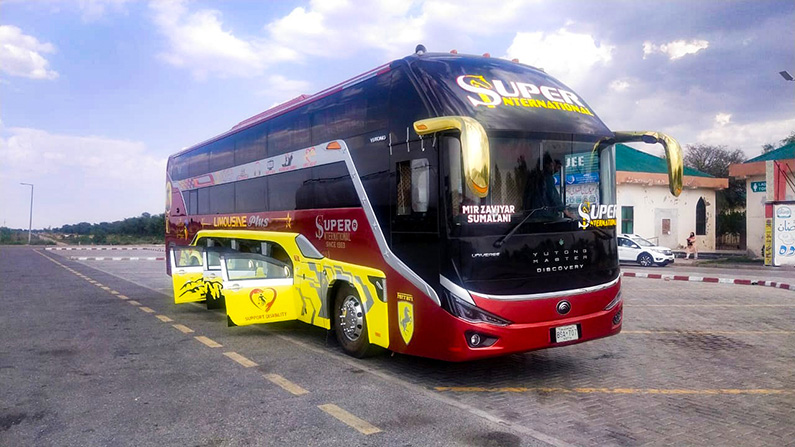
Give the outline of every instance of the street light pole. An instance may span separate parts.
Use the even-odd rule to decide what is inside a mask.
[[[30,210],[29,227],[29,232],[28,245],[32,244],[31,243],[32,231],[32,219],[33,209],[34,185],[29,183],[19,183],[22,185],[30,186],[31,188]]]

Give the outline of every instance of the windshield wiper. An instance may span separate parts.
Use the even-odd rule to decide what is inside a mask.
[[[499,248],[537,211],[558,211],[560,207],[543,206],[541,207],[529,210],[528,214],[523,219],[506,234],[497,240],[493,245],[495,248]]]

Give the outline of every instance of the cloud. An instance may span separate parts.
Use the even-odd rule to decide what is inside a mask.
[[[725,126],[729,124],[731,120],[732,115],[731,114],[723,113],[718,113],[715,117],[715,124],[718,126]]]
[[[244,77],[261,76],[276,65],[285,62],[304,62],[314,58],[335,59],[366,58],[365,52],[377,52],[379,60],[386,61],[410,54],[417,43],[426,43],[431,51],[443,51],[473,42],[473,37],[491,36],[503,33],[506,24],[518,22],[530,3],[519,0],[509,0],[484,8],[482,2],[471,0],[453,2],[445,0],[412,1],[398,0],[374,0],[365,4],[349,0],[311,0],[308,5],[294,8],[288,13],[265,24],[251,36],[225,26],[221,11],[210,9],[191,10],[186,0],[151,0],[150,5],[157,28],[167,39],[167,48],[159,56],[171,65],[188,69],[199,79],[210,77]],[[472,27],[472,21],[476,16],[478,25]]]
[[[52,80],[58,78],[58,73],[49,68],[49,62],[43,57],[41,53],[55,53],[55,47],[50,43],[41,43],[35,37],[23,34],[20,28],[7,25],[0,25],[0,69],[12,76],[17,76],[35,79],[43,79]]]
[[[188,11],[185,1],[178,0],[168,1],[151,1],[150,8],[154,13],[154,20],[161,33],[167,38],[169,48],[159,55],[163,60],[172,65],[189,69],[197,79],[205,79],[210,76],[229,77],[250,77],[262,75],[269,63],[295,59],[295,52],[285,47],[275,47],[260,39],[254,38],[239,38],[232,31],[223,27],[221,11],[209,9],[203,9],[193,12]]]
[[[53,134],[42,130],[27,128],[3,128],[3,134],[11,134],[6,138],[0,139],[0,156],[4,161],[3,167],[25,175],[44,176],[73,175],[87,182],[107,182],[136,184],[141,180],[141,176],[151,178],[163,178],[165,170],[165,159],[159,159],[148,154],[143,143],[92,136],[78,136]]]
[[[409,1],[395,0],[381,0],[369,2],[363,8],[361,3],[344,0],[313,0],[307,8],[297,7],[286,16],[267,24],[264,28],[273,42],[294,48],[303,55],[327,57],[350,57],[363,50],[378,50],[384,52],[387,58],[406,54],[426,36],[425,29],[428,19],[425,14],[412,14],[417,5]]]
[[[627,90],[631,85],[629,81],[624,79],[618,79],[613,81],[609,84],[609,88],[614,91],[617,92],[622,92]]]
[[[95,21],[105,16],[108,9],[112,9],[116,11],[124,11],[124,5],[132,0],[79,0],[79,6],[83,14],[82,17],[84,21],[89,22]]]
[[[516,34],[507,52],[507,58],[518,58],[521,62],[542,68],[548,73],[569,84],[575,86],[586,78],[588,74],[596,65],[608,65],[612,58],[613,46],[605,44],[598,44],[591,35],[574,33],[563,29],[550,33],[536,32],[528,33],[520,32]]]
[[[289,79],[281,75],[270,75],[267,82],[268,88],[258,91],[258,95],[271,98],[276,101],[272,107],[280,104],[303,94],[309,94],[313,93],[310,89],[312,88],[312,84],[306,81],[300,80]]]
[[[656,45],[649,41],[644,42],[643,47],[644,59],[648,56],[655,53],[660,53],[668,55],[669,59],[672,60],[678,59],[690,54],[694,54],[709,47],[709,42],[705,40],[692,40],[690,41],[679,40],[660,45]]]
[[[712,128],[704,130],[698,134],[697,141],[704,144],[727,145],[742,149],[748,157],[760,156],[762,144],[772,141],[778,141],[789,134],[795,127],[795,119],[788,119],[743,123],[722,122],[719,118],[724,114],[719,114],[716,118],[715,123]]]
[[[0,131],[0,159],[5,160],[0,167],[0,184],[7,193],[0,213],[3,220],[8,219],[9,226],[27,226],[27,190],[17,191],[19,182],[35,183],[36,205],[33,227],[55,226],[82,221],[95,221],[119,219],[143,212],[159,212],[163,206],[163,186],[165,179],[166,159],[151,155],[143,143],[96,136],[81,136],[58,134],[31,128],[5,128]]]

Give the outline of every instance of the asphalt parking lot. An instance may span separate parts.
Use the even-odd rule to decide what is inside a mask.
[[[5,334],[0,345],[0,445],[558,445],[795,445],[795,292],[768,287],[624,277],[625,322],[623,332],[615,337],[567,347],[462,364],[453,364],[399,355],[357,360],[346,357],[324,331],[298,324],[281,324],[264,327],[226,328],[224,313],[207,311],[196,305],[173,305],[163,261],[77,260],[74,252],[4,247],[0,249],[0,295],[5,309],[0,319]]]

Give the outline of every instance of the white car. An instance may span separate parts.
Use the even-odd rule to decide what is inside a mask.
[[[617,239],[619,261],[637,262],[641,265],[645,267],[651,266],[655,264],[663,266],[674,262],[674,256],[670,248],[655,245],[637,234],[618,234]]]

